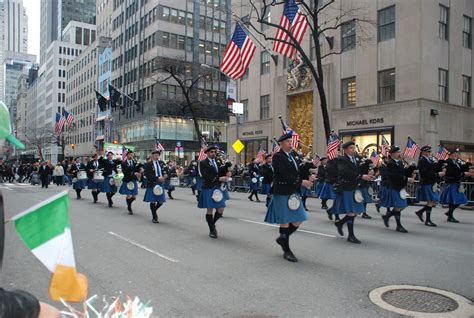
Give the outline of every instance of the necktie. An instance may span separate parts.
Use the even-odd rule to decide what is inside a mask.
[[[154,161],[155,169],[155,173],[157,177],[160,177],[161,175],[161,169],[157,163],[158,162]]]
[[[215,161],[213,158],[212,163],[216,171],[218,171],[218,169]]]
[[[291,154],[292,153],[289,153],[289,157],[291,160],[295,168],[297,169],[297,165],[296,162]]]

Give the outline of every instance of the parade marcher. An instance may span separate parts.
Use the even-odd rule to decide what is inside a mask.
[[[226,199],[222,190],[221,189],[221,183],[225,183],[231,175],[231,173],[227,171],[226,175],[220,175],[223,171],[220,167],[216,159],[217,149],[215,146],[209,146],[205,151],[207,158],[199,162],[199,172],[203,179],[203,183],[198,202],[198,208],[203,208],[207,209],[206,216],[206,220],[210,229],[209,236],[212,238],[217,238],[218,236],[215,225],[219,218],[221,218],[224,211]],[[217,209],[214,215],[212,214],[214,209]]]
[[[337,159],[337,177],[336,197],[334,207],[332,212],[338,215],[345,214],[344,218],[335,222],[338,232],[342,236],[344,236],[343,230],[343,226],[346,222],[349,233],[347,240],[352,243],[362,243],[354,236],[354,223],[356,216],[364,212],[363,197],[362,192],[358,189],[358,185],[361,180],[372,182],[373,176],[369,174],[361,175],[359,171],[359,162],[355,152],[356,147],[354,141],[350,141],[343,144],[342,148],[345,154]]]
[[[316,170],[318,161],[316,158],[309,161],[303,161],[300,165],[299,173],[300,175],[300,179],[305,180],[309,180],[309,176]],[[308,188],[304,186],[301,186],[299,192],[300,190],[300,193],[304,209],[308,212],[308,209],[306,203],[307,197],[311,195],[311,188]]]
[[[196,156],[195,160],[191,161],[191,162],[188,167],[188,184],[190,184],[193,195],[196,195],[197,188],[198,166],[198,160],[197,162],[198,157]]]
[[[465,188],[460,184],[463,178],[471,176],[468,165],[461,163],[459,159],[460,156],[459,149],[451,149],[449,152],[449,158],[447,162],[445,178],[445,185],[440,197],[440,203],[443,204],[449,205],[449,210],[445,214],[447,217],[447,221],[453,223],[459,223],[459,221],[454,218],[454,210],[462,204],[467,204],[468,200],[465,194]]]
[[[105,159],[101,157],[100,161],[100,165],[103,170],[103,175],[104,179],[101,185],[101,192],[106,193],[106,197],[108,202],[108,207],[111,208],[113,207],[113,202],[112,197],[116,194],[117,190],[117,186],[116,186],[114,181],[114,177],[117,173],[117,166],[121,163],[118,161],[113,159],[114,154],[112,152],[108,152]]]
[[[292,133],[290,132],[281,136],[278,140],[280,144],[280,151],[273,155],[274,180],[273,183],[273,194],[268,207],[265,222],[273,224],[279,224],[279,231],[280,235],[276,240],[283,250],[283,257],[287,260],[293,262],[297,262],[298,260],[290,249],[289,241],[290,237],[307,218],[299,193],[300,187],[303,186],[310,189],[316,179],[315,175],[310,175],[308,180],[301,180],[299,173],[299,166],[291,153],[292,147]]]
[[[274,177],[274,170],[272,164],[272,156],[271,154],[267,154],[264,158],[265,162],[261,167],[261,173],[263,177],[262,184],[262,192],[260,193],[267,195],[266,200],[266,206],[268,207],[271,198],[273,177]]]
[[[133,215],[132,204],[136,197],[138,193],[138,185],[137,181],[140,174],[140,166],[133,158],[133,151],[128,149],[126,160],[122,162],[122,171],[124,176],[122,184],[119,190],[119,193],[126,196],[127,209],[130,215]]]
[[[426,145],[421,148],[421,154],[418,163],[418,168],[420,179],[419,186],[417,190],[416,197],[417,201],[427,201],[426,205],[421,209],[415,212],[421,222],[424,222],[426,226],[436,227],[437,225],[431,221],[431,213],[433,208],[439,200],[439,196],[437,192],[438,184],[441,177],[444,177],[445,173],[445,169],[439,172],[439,169],[434,159],[431,155],[431,146]],[[426,220],[423,219],[423,212],[426,212]]]
[[[324,182],[320,191],[319,196],[322,201],[322,209],[325,209],[329,219],[332,220],[333,218],[333,210],[336,197],[336,193],[334,189],[334,185],[337,181],[338,172],[337,169],[337,161],[336,159],[328,160],[325,166],[324,165],[325,175]],[[328,200],[333,200],[332,208],[328,208],[327,203]],[[336,214],[336,220],[339,220],[339,216],[340,215]]]
[[[396,232],[406,233],[408,232],[401,224],[401,211],[408,206],[407,199],[407,193],[405,189],[408,181],[413,181],[414,175],[414,168],[416,167],[410,166],[405,168],[403,163],[400,159],[400,148],[394,144],[389,151],[389,161],[386,167],[386,176],[384,193],[380,202],[380,206],[387,208],[387,213],[381,216],[386,227],[389,228],[389,220],[393,215],[397,223]]]
[[[363,201],[364,208],[364,212],[363,212],[361,217],[365,219],[372,219],[372,217],[371,216],[367,214],[367,204],[373,202],[373,199],[370,191],[368,190],[372,190],[370,182],[364,180],[360,180],[359,183],[359,190],[361,191],[364,198],[364,203]],[[373,162],[369,159],[359,159],[360,164],[359,165],[359,173],[360,175],[369,174],[374,175],[375,173],[374,174]]]
[[[174,196],[173,198],[172,193],[175,189],[175,185],[171,185],[171,178],[173,178],[177,177],[177,170],[172,161],[168,161],[166,166],[164,168],[164,172],[167,176],[164,185],[165,189],[167,190],[168,196],[170,199],[174,199]]]
[[[98,195],[99,195],[102,184],[102,181],[96,181],[94,178],[94,173],[100,169],[99,157],[97,153],[93,155],[92,160],[88,162],[86,166],[86,170],[88,178],[88,189],[90,189],[93,197],[93,203],[97,203],[98,199]]]
[[[152,223],[159,223],[157,213],[157,211],[162,205],[166,200],[164,185],[167,176],[164,172],[164,167],[162,167],[162,162],[159,160],[161,152],[158,150],[154,150],[152,153],[152,160],[148,162],[145,167],[145,175],[147,179],[147,187],[143,201],[150,203],[150,209],[152,216]]]
[[[380,213],[380,204],[384,198],[385,192],[387,185],[388,180],[387,171],[387,165],[390,161],[391,159],[387,156],[382,156],[382,161],[379,166],[379,170],[380,180],[379,190],[377,194],[379,200],[380,201],[375,204],[377,212]],[[390,208],[387,208],[387,214],[390,210]]]
[[[78,177],[78,171],[84,171],[86,167],[85,166],[84,164],[80,162],[80,158],[78,156],[75,160],[75,163],[72,164],[70,170],[70,174],[72,175],[73,179],[73,189],[76,191],[77,199],[81,199],[81,192],[86,186],[86,184],[87,180],[79,180]]]
[[[317,174],[317,183],[315,193],[317,198],[320,198],[320,196],[324,183],[324,181],[326,177],[326,170],[327,158],[325,157],[320,158],[320,163],[318,167]],[[323,209],[327,209],[327,199],[322,206]]]
[[[260,182],[260,170],[257,163],[255,158],[251,158],[251,164],[249,164],[248,169],[248,173],[250,177],[250,183],[249,185],[251,193],[249,197],[247,198],[251,201],[253,201],[253,196],[255,196],[257,202],[261,202],[260,201],[258,197],[258,193]]]

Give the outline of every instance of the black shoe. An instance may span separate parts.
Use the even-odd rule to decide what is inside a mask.
[[[438,226],[437,225],[430,221],[426,221],[425,224],[427,226],[434,227]]]
[[[113,206],[110,202],[108,205],[109,208],[113,208]]]
[[[408,233],[408,231],[402,226],[397,226],[396,231],[399,232],[404,233]]]
[[[308,211],[310,210],[306,207],[304,207],[305,212],[306,211]]]
[[[259,200],[257,197],[256,202],[261,202],[260,199]]]
[[[376,210],[379,214],[380,212],[380,205],[376,204],[375,207],[376,205]]]
[[[344,233],[342,228],[343,226],[340,221],[337,221],[334,223],[337,228],[337,230],[339,234],[339,235],[344,236]]]
[[[152,222],[155,223],[159,223],[158,219],[156,218],[157,219],[153,219]]]
[[[286,252],[284,252],[283,258],[291,262],[298,262],[298,260],[294,254],[293,254],[291,250],[290,250]]]
[[[366,213],[363,213],[362,216],[363,219],[372,219],[372,217]]]
[[[171,193],[172,192],[168,192],[168,195],[170,199],[174,199],[174,198]]]
[[[253,201],[253,200],[251,196],[250,196],[247,198],[251,201]]]
[[[279,236],[276,240],[276,243],[280,245],[283,251],[285,252],[284,245],[284,239],[280,237]]]
[[[449,216],[449,212],[445,212],[444,214],[449,218],[450,214]]]
[[[329,211],[331,210],[326,210],[327,214],[329,220],[333,220],[333,214]]]
[[[382,215],[382,217],[385,227],[389,228],[389,217],[388,219],[387,215]]]
[[[320,208],[327,210],[328,208],[328,206],[326,205],[322,205],[322,207]]]
[[[459,223],[459,221],[453,217],[448,217],[447,222],[454,223]]]
[[[424,222],[423,216],[423,212],[421,211],[416,211],[415,213],[418,217],[421,222]]]
[[[127,211],[128,209],[128,214],[131,215],[133,215],[133,209],[132,211],[131,206],[128,206]]]
[[[209,236],[210,237],[216,239],[218,238],[218,235],[216,229],[214,229],[210,231]]]
[[[361,244],[361,241],[359,240],[354,236],[349,236],[347,240],[349,242],[357,244]]]

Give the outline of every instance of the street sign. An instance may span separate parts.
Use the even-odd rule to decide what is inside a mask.
[[[232,111],[234,114],[238,114],[240,115],[244,113],[243,104],[244,103],[240,103],[234,102],[232,105]]]
[[[243,143],[238,139],[233,143],[232,147],[238,155],[244,148],[245,147]]]

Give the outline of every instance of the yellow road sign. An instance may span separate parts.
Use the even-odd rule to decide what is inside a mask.
[[[238,155],[244,148],[245,147],[243,143],[238,139],[233,143],[232,147]]]

